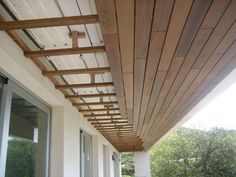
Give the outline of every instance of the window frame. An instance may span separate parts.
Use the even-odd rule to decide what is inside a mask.
[[[51,110],[49,106],[43,103],[37,98],[10,80],[8,80],[8,83],[3,85],[2,91],[2,95],[0,105],[0,177],[5,177],[6,164],[7,156],[8,143],[8,139],[10,124],[10,117],[11,109],[12,97],[13,93],[17,94],[18,95],[32,104],[37,107],[48,115],[47,120],[47,127],[46,146],[46,153],[45,158],[46,156],[45,173],[44,171],[45,177],[49,177],[49,172],[50,150],[50,137],[51,131],[50,133],[51,127]]]

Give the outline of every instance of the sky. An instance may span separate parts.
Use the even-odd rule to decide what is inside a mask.
[[[217,97],[211,102],[191,118],[182,126],[187,127],[189,127],[199,129],[203,129],[208,130],[214,127],[229,129],[232,129],[236,130],[236,83],[235,83],[224,92]]]

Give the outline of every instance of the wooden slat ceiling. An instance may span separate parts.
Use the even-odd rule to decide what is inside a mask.
[[[0,21],[0,30],[5,30],[23,50],[26,57],[31,58],[39,67],[44,75],[48,77],[65,95],[93,126],[98,130],[120,151],[139,151],[149,148],[162,137],[174,126],[222,80],[236,67],[236,12],[236,0],[113,0],[95,0],[97,13],[75,16],[56,18],[55,23],[50,23],[50,19],[25,20],[24,23]],[[34,51],[29,48],[26,43],[16,31],[9,31],[15,29],[36,28],[41,27],[92,24],[98,22],[103,39],[105,45],[87,46],[78,46],[78,34],[72,35],[72,48],[59,48]],[[100,53],[105,51],[110,66],[87,68],[76,68],[49,70],[42,61],[42,57],[65,55],[78,55],[88,53]],[[57,77],[72,74],[90,74],[90,81],[85,83],[60,83]],[[75,94],[67,89],[82,88],[114,87],[116,92],[81,93]],[[105,73],[110,72],[113,80],[96,83],[94,75]],[[116,99],[104,100],[105,97],[113,97]],[[100,101],[93,101],[94,97]],[[84,99],[92,99],[87,101]],[[95,107],[101,105],[103,107]]]

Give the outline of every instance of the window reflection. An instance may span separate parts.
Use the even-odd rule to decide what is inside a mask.
[[[46,148],[47,140],[47,129],[48,115],[44,112],[23,98],[14,93],[13,93],[11,110],[10,123],[8,142],[7,160],[6,165],[6,170],[5,177],[44,177],[46,170],[46,162],[47,146]]]

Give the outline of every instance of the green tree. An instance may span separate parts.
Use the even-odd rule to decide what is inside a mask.
[[[121,156],[121,161],[122,171],[122,175],[130,176],[134,176],[134,153],[130,153],[132,152],[128,153],[122,153]]]
[[[220,129],[215,129],[208,131],[197,130],[186,128],[182,128],[163,141],[157,145],[153,147],[151,151],[152,165],[152,176],[155,177],[220,177],[236,177],[236,131]]]
[[[13,140],[9,140],[8,147],[7,159],[6,168],[6,177],[34,177],[35,175],[35,158],[36,148],[36,144],[30,141],[25,140],[11,139]]]

